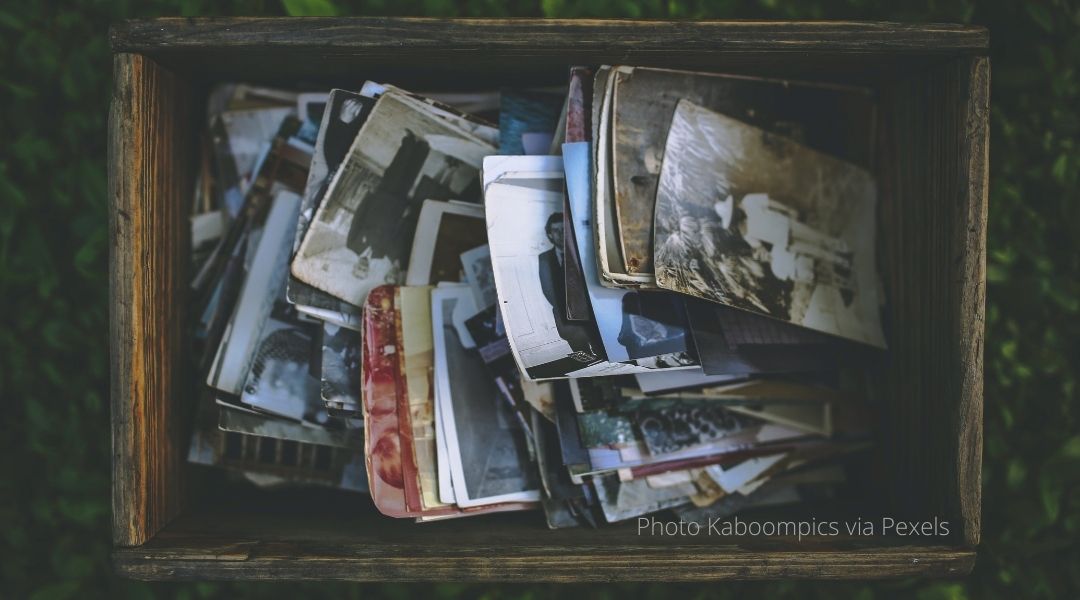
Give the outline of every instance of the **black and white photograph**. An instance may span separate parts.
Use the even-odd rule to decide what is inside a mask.
[[[208,385],[230,395],[239,396],[245,384],[264,327],[278,298],[283,301],[289,249],[300,200],[296,193],[281,191],[274,195],[265,223],[252,256],[252,266],[243,281],[235,309],[223,335],[207,379]]]
[[[528,380],[540,380],[569,377],[587,377],[627,374],[646,371],[650,367],[608,360],[596,320],[574,321],[567,318],[564,268],[563,194],[531,185],[517,185],[517,181],[532,181],[528,177],[517,179],[518,172],[497,173],[496,166],[506,166],[508,157],[488,157],[485,162],[485,199],[489,243],[497,291],[511,346],[520,369]],[[560,180],[565,176],[559,171],[551,176]],[[550,157],[514,157],[520,159],[544,159]]]
[[[745,375],[733,375],[729,374],[717,375],[708,375],[699,367],[683,370],[668,370],[634,374],[638,388],[645,393],[658,393],[690,388],[722,384],[745,379]]]
[[[685,311],[682,299],[674,295],[657,293],[627,292],[622,297],[621,315],[622,323],[617,340],[626,350],[630,359],[638,359],[669,354],[686,353],[690,348]]]
[[[654,455],[668,454],[736,435],[758,423],[754,420],[731,412],[718,404],[703,404],[680,405],[643,409],[635,412],[632,418],[641,433],[650,453]]]
[[[321,371],[321,396],[324,403],[329,409],[348,414],[362,414],[360,395],[361,383],[360,373],[361,361],[361,333],[330,323],[323,323]]]
[[[356,435],[355,429],[339,428],[313,427],[308,424],[261,413],[233,403],[218,401],[218,428],[224,431],[317,445],[362,450],[363,445],[362,437]]]
[[[486,243],[486,226],[483,207],[477,204],[452,201],[425,200],[422,205],[410,256],[406,284],[412,286],[431,285],[441,282],[459,282],[464,280],[460,256],[466,251]]]
[[[486,196],[489,243],[497,290],[510,343],[522,371],[532,380],[563,377],[605,360],[596,330],[586,322],[570,321],[566,316],[562,255],[563,244],[562,233],[561,194],[496,183],[487,186]]]
[[[506,502],[539,501],[539,478],[534,465],[530,463],[525,434],[509,403],[502,397],[478,352],[465,347],[455,322],[460,320],[454,315],[459,303],[475,311],[470,291],[462,286],[436,287],[432,292],[432,322],[435,350],[435,378],[438,388],[436,400],[440,405],[440,414],[446,439],[455,498],[458,506],[467,507]]]
[[[314,151],[301,205],[293,249],[293,255],[298,251],[316,210],[320,206],[332,177],[341,163],[374,104],[374,98],[363,94],[336,89],[331,91],[321,116],[321,125],[314,146]],[[290,273],[287,291],[289,301],[305,307],[341,313],[355,313],[357,308],[298,279]]]
[[[616,475],[612,474],[596,478],[594,487],[606,521],[612,523],[690,503],[690,496],[698,492],[692,483],[687,483],[659,488],[650,487],[644,478],[623,481]]]
[[[596,262],[595,231],[593,226],[592,195],[589,173],[590,166],[588,142],[563,145],[563,154],[568,202],[572,215],[571,222],[576,234],[577,246],[581,257],[582,277],[608,361],[622,362],[638,359],[646,359],[677,353],[686,353],[692,349],[681,299],[673,294],[650,293],[603,287]]]
[[[297,109],[297,116],[301,124],[296,137],[308,144],[315,146],[329,99],[329,94],[325,92],[305,92],[297,95],[296,105]]]
[[[220,118],[223,132],[239,179],[239,191],[241,195],[245,194],[254,181],[260,158],[264,156],[274,136],[285,117],[295,116],[296,110],[294,105],[242,110],[232,110],[221,113]],[[239,205],[228,202],[227,207],[234,216],[239,211]]]
[[[487,307],[494,306],[497,302],[497,296],[489,247],[486,243],[461,253],[459,258],[465,281],[472,292],[478,307]]]
[[[872,175],[860,167],[683,100],[678,104],[668,137],[657,195],[655,222],[655,258],[657,282],[662,287],[881,348],[886,346],[881,324],[875,251],[876,186]]]
[[[352,304],[361,305],[369,290],[378,285],[403,282],[421,205],[426,199],[480,201],[479,170],[483,156],[494,151],[491,146],[393,92],[387,92],[379,98],[334,177],[292,264],[292,272],[297,278]]]
[[[274,304],[268,319],[264,325],[240,399],[243,404],[275,415],[325,426],[330,424],[331,418],[321,397],[319,373],[311,368],[315,346],[315,324],[298,322],[296,310],[285,301],[282,294]]]

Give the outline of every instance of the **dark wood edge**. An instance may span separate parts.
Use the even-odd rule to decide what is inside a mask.
[[[981,527],[981,481],[983,434],[983,367],[986,289],[986,252],[989,164],[990,58],[976,57],[959,65],[968,84],[961,159],[962,172],[966,178],[962,185],[963,195],[958,200],[967,209],[960,220],[957,238],[965,240],[959,268],[962,283],[956,338],[959,342],[960,374],[960,394],[956,417],[959,428],[957,456],[957,485],[965,543],[974,546],[979,543]]]
[[[145,494],[137,493],[144,470],[135,449],[139,435],[136,429],[142,419],[137,413],[142,407],[133,402],[132,394],[134,387],[132,360],[135,352],[134,270],[137,266],[133,244],[138,237],[133,230],[132,215],[137,183],[134,173],[130,172],[134,157],[133,88],[138,59],[122,54],[113,58],[113,88],[108,117],[109,211],[110,252],[109,257],[109,299],[110,398],[112,421],[112,493],[113,539],[115,544],[128,545],[142,542],[140,515],[145,514]]]
[[[179,78],[143,55],[119,53],[113,57],[113,90],[108,114],[109,272],[109,300],[110,405],[112,420],[112,528],[114,544],[121,546],[143,544],[180,511],[182,474],[176,430],[170,423],[170,409],[175,403],[177,376],[164,358],[182,347],[176,293],[177,282],[185,276],[178,267],[183,246],[171,254],[167,244],[182,244],[185,220],[177,215],[191,187],[183,156],[185,143],[179,139],[170,144],[155,143],[158,136],[171,137],[184,130],[178,123],[186,109],[186,90]]]
[[[986,54],[990,37],[984,27],[952,24],[914,24],[883,22],[817,21],[712,21],[557,19],[452,19],[384,17],[323,18],[170,18],[124,21],[110,27],[110,42],[114,52],[149,52],[189,49],[201,51],[282,48],[332,49],[357,52],[383,49],[404,52],[427,49],[472,51],[503,50],[527,50],[534,53],[561,53],[582,51],[683,52],[739,51],[760,52],[867,52],[882,51],[913,54],[962,53]]]
[[[687,546],[589,549],[575,548],[558,549],[515,548],[513,555],[505,554],[506,548],[478,548],[451,554],[425,553],[419,556],[379,546],[331,554],[299,544],[256,542],[185,548],[126,548],[113,551],[114,568],[121,576],[143,580],[321,580],[431,582],[461,581],[544,582],[700,581],[771,579],[881,579],[916,576],[937,578],[966,576],[972,569],[977,555],[973,549],[940,547],[863,548],[856,551],[745,551],[735,548],[720,555],[714,547]]]

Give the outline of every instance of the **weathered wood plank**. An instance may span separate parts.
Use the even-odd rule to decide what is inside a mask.
[[[142,55],[119,54],[114,57],[114,83],[109,115],[110,332],[111,394],[113,437],[113,542],[120,546],[142,544],[173,517],[180,509],[183,441],[178,438],[184,422],[177,408],[183,376],[178,370],[184,342],[183,314],[188,238],[185,214],[192,184],[187,144],[189,100],[183,83]]]
[[[505,51],[521,50],[533,54],[560,55],[594,49],[671,52],[734,51],[800,52],[868,51],[926,54],[985,53],[988,48],[988,34],[982,27],[948,24],[911,24],[882,22],[718,21],[672,21],[646,20],[368,18],[167,18],[127,21],[113,27],[109,33],[113,51],[146,52],[168,48],[226,49],[291,47],[367,51],[387,47],[399,53],[466,50]]]
[[[985,56],[959,62],[965,85],[965,108],[962,121],[963,135],[959,143],[959,167],[961,171],[961,192],[956,200],[961,214],[953,233],[953,237],[964,240],[954,280],[959,292],[956,328],[953,334],[958,344],[959,395],[957,401],[957,490],[965,543],[973,546],[979,544],[981,528],[981,478],[983,422],[983,368],[986,290],[986,245],[989,168],[990,59]]]
[[[892,336],[883,399],[883,421],[879,443],[884,455],[892,511],[900,515],[949,518],[964,543],[974,546],[979,541],[982,434],[983,337],[984,333],[988,92],[989,62],[986,57],[961,57],[882,87],[882,160],[879,164],[886,280]]]
[[[970,572],[976,556],[974,550],[942,547],[865,548],[855,551],[744,551],[734,547],[659,547],[590,549],[557,547],[539,548],[523,546],[507,553],[504,548],[469,547],[453,552],[415,554],[407,548],[337,548],[329,552],[303,544],[270,543],[236,544],[196,547],[188,543],[176,549],[118,549],[114,554],[114,564],[121,575],[148,580],[211,579],[393,581],[532,581],[555,582],[698,581],[794,578],[833,579],[879,579],[909,576],[958,577]]]
[[[912,545],[895,536],[867,538],[846,535],[803,538],[722,537],[705,534],[677,537],[638,535],[635,523],[618,524],[595,530],[545,530],[540,514],[493,515],[485,518],[416,525],[358,509],[355,513],[310,514],[295,506],[288,512],[253,514],[248,510],[203,513],[179,518],[142,547],[118,549],[114,554],[115,567],[123,575],[147,579],[333,579],[414,581],[468,580],[559,581],[700,580],[799,577],[826,578],[876,578],[911,575],[956,576],[970,571],[975,551],[945,543],[934,546],[929,539]],[[809,513],[831,519],[827,506]],[[794,516],[757,514],[762,520]]]

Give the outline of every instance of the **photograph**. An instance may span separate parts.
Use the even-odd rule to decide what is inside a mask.
[[[359,415],[363,413],[360,404],[360,390],[361,336],[359,332],[330,323],[323,323],[321,371],[321,396],[324,403],[330,410]]]
[[[403,444],[399,426],[399,414],[400,344],[397,332],[397,316],[394,286],[381,286],[375,288],[366,300],[363,313],[364,327],[362,338],[362,397],[366,464],[372,501],[379,512],[390,517],[414,516],[416,511],[410,511],[406,499],[403,454],[413,450]]]
[[[500,95],[499,124],[500,139],[498,151],[499,155],[530,155],[547,154],[563,107],[564,97],[560,94],[538,91],[512,89],[503,91]]]
[[[334,89],[330,93],[321,116],[321,126],[314,144],[314,151],[301,205],[293,248],[293,255],[298,251],[316,210],[320,206],[330,181],[374,105],[374,98],[360,93]],[[287,291],[289,301],[306,307],[343,313],[359,314],[358,308],[298,279],[290,273]]]
[[[487,237],[483,205],[453,201],[447,202],[428,199],[423,202],[415,232],[405,284],[412,286],[432,285],[442,282],[461,282],[464,276],[460,258],[463,253],[487,242]]]
[[[692,483],[687,483],[660,488],[652,488],[644,478],[627,481],[621,481],[617,475],[611,474],[593,479],[593,484],[606,521],[612,523],[621,521],[690,503],[690,496],[698,491]]]
[[[530,463],[525,434],[510,405],[499,391],[478,352],[467,348],[462,342],[462,335],[455,323],[462,322],[466,315],[458,316],[454,312],[474,313],[476,309],[469,290],[460,286],[434,288],[431,294],[435,354],[434,377],[439,390],[437,395],[446,436],[455,498],[459,506],[467,507],[506,502],[539,501],[539,477],[534,464]]]
[[[596,255],[602,286],[617,288],[653,288],[657,286],[651,273],[628,273],[622,255],[612,181],[612,139],[611,118],[613,98],[613,71],[611,67],[598,68],[594,81],[592,114],[594,133],[591,143],[591,155],[596,165],[591,174],[594,199],[591,205],[595,229],[597,233],[593,239],[596,245]]]
[[[876,184],[872,175],[860,167],[683,100],[678,103],[667,140],[656,203],[655,226],[656,281],[663,288],[756,313],[879,348],[887,346],[881,323],[876,260]]]
[[[563,155],[568,202],[571,212],[571,220],[581,260],[582,277],[608,361],[621,362],[687,352],[693,348],[687,329],[686,315],[680,298],[674,294],[608,288],[602,285],[597,263],[589,171],[590,165],[588,144],[584,142],[563,144]],[[664,365],[676,366],[673,361],[666,361]]]
[[[493,270],[491,262],[489,245],[486,244],[473,248],[461,253],[459,257],[465,280],[473,294],[477,307],[490,307],[495,306],[498,300],[495,286]]]
[[[652,408],[642,408],[631,415],[632,420],[640,431],[651,455],[668,454],[716,441],[742,433],[745,429],[759,425],[759,421],[729,411],[718,403],[714,404],[689,404]]]
[[[421,205],[426,199],[480,201],[479,170],[483,156],[494,151],[493,147],[395,92],[387,92],[380,96],[335,175],[292,264],[292,273],[299,279],[352,304],[361,305],[370,290],[378,285],[404,282],[407,271],[409,255]]]
[[[639,373],[634,375],[638,388],[646,394],[666,392],[682,389],[722,384],[745,379],[745,375],[707,375],[700,366],[692,369],[655,371],[646,373]]]
[[[605,360],[601,344],[592,322],[569,321],[566,315],[563,267],[562,194],[515,186],[497,182],[486,186],[486,200],[489,241],[497,291],[510,343],[522,372],[532,380],[564,377]]]
[[[282,190],[274,195],[253,255],[252,265],[241,285],[234,310],[222,337],[207,379],[208,386],[238,397],[244,387],[260,341],[263,337],[262,331],[278,298],[283,298],[290,243],[300,199],[296,193]]]
[[[264,156],[275,133],[287,117],[296,117],[295,103],[293,106],[239,110],[232,110],[221,113],[220,118],[224,135],[228,145],[228,152],[232,157],[239,180],[239,196],[234,199],[225,197],[227,207],[233,217],[240,209],[239,201],[252,184],[259,165],[260,158]]]
[[[668,131],[678,101],[685,100],[854,163],[868,169],[873,152],[875,115],[871,90],[850,86],[654,68],[622,66],[613,71],[613,97],[611,115],[611,153],[612,183],[618,234],[627,273],[653,273],[653,217],[657,190]]]
[[[427,286],[398,286],[396,290],[396,304],[400,337],[400,380],[402,387],[399,397],[399,424],[404,447],[411,447],[412,453],[403,462],[406,479],[406,496],[411,508],[414,503],[411,497],[413,491],[418,492],[416,510],[426,511],[446,507],[439,499],[436,453],[433,368],[433,345],[431,311],[431,288]]]
[[[308,424],[261,413],[220,399],[217,403],[218,421],[218,428],[224,431],[297,442],[341,448],[349,448],[362,450],[362,438],[356,435],[356,430],[343,428],[331,429],[320,427],[313,427]]]
[[[271,414],[319,425],[328,425],[332,419],[321,397],[319,373],[311,368],[314,356],[316,325],[298,321],[295,309],[281,297],[273,305],[271,313],[261,328],[261,333],[240,398],[241,403]]]

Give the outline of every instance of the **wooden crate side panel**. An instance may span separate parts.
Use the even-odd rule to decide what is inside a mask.
[[[867,548],[858,550],[756,552],[721,546],[614,548],[548,548],[471,546],[467,551],[425,551],[421,548],[387,548],[380,546],[336,547],[331,553],[317,544],[201,542],[186,540],[179,549],[147,548],[118,549],[113,560],[120,575],[146,580],[200,580],[215,579],[434,582],[459,581],[538,582],[715,581],[798,578],[803,579],[880,579],[902,577],[958,577],[971,572],[976,554],[970,549],[942,547]]]
[[[144,543],[179,512],[181,502],[183,441],[179,439],[183,373],[179,367],[186,333],[183,326],[188,238],[186,207],[190,204],[189,131],[190,100],[184,83],[143,55],[118,53],[114,58],[114,83],[109,115],[110,256],[109,261],[110,311],[109,347],[111,367],[110,389],[113,436],[113,537],[115,545],[128,546]]]
[[[921,54],[966,52],[985,53],[988,48],[988,35],[983,27],[949,24],[911,24],[887,22],[815,21],[717,21],[590,19],[458,19],[392,17],[372,18],[296,18],[166,18],[127,21],[114,26],[109,34],[114,50],[144,52],[168,48],[217,49],[264,48],[321,49],[329,51],[369,51],[381,48],[407,53],[500,51],[563,56],[598,50],[623,50],[689,53],[704,51],[826,52],[830,51]]]
[[[989,62],[983,57],[950,60],[926,72],[885,86],[882,93],[881,220],[891,335],[888,372],[885,381],[881,444],[890,478],[890,508],[897,517],[949,519],[957,539],[969,545],[978,543],[982,420],[982,357],[985,293],[986,172]]]
[[[290,74],[345,87],[356,85],[348,74],[360,69],[366,79],[390,80],[413,89],[469,89],[478,86],[477,72],[506,86],[528,85],[538,74],[545,84],[563,84],[568,64],[630,64],[853,83],[874,83],[892,73],[924,68],[930,62],[951,56],[986,53],[989,42],[985,28],[958,25],[857,22],[653,21],[627,20],[353,18],[272,19],[268,18],[162,19],[121,22],[110,31],[114,50],[143,52],[196,80],[226,81],[243,72],[248,80],[271,84],[291,84]]]

